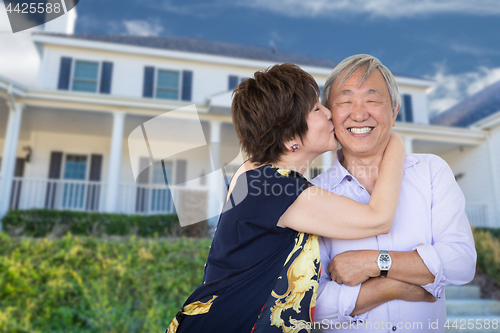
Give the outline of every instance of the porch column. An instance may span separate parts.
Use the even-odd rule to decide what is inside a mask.
[[[113,126],[108,170],[108,182],[106,198],[106,204],[105,211],[111,213],[117,212],[118,206],[118,200],[120,181],[122,155],[122,151],[124,128],[124,124],[126,113],[115,111],[113,114]]]
[[[322,173],[329,169],[333,163],[333,154],[337,153],[335,152],[337,151],[327,151],[321,155],[322,163],[322,168],[321,173]]]
[[[18,142],[24,105],[18,104],[14,107],[8,103],[10,109],[9,113],[3,152],[1,170],[0,193],[0,220],[6,214],[9,208],[14,171],[16,159]],[[2,228],[1,221],[0,223],[0,231]]]
[[[222,172],[218,170],[221,169],[220,157],[221,149],[221,121],[211,120],[210,123],[210,143],[211,165],[212,169],[214,172],[208,179],[207,183],[209,192],[208,205],[208,216],[210,216],[208,221],[211,226],[215,226],[218,220],[218,216],[221,211],[223,202],[222,195],[223,185]]]
[[[404,136],[403,139],[405,145],[406,153],[407,154],[412,154],[413,152],[413,139],[412,137],[408,137]]]

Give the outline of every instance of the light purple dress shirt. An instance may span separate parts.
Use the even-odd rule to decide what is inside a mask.
[[[321,324],[322,332],[444,332],[446,317],[444,286],[451,284],[460,285],[470,282],[475,275],[476,253],[471,228],[465,212],[465,201],[462,191],[456,182],[452,171],[445,161],[436,155],[424,154],[407,154],[405,161],[405,168],[400,199],[396,216],[390,233],[359,240],[342,240],[319,238],[322,270],[315,312],[315,322]],[[383,304],[363,314],[351,317],[361,285],[353,286],[340,285],[330,279],[327,267],[334,256],[345,251],[362,249],[375,250],[404,251],[416,250],[429,270],[435,277],[435,281],[422,287],[439,299],[434,303],[394,300]],[[315,185],[365,204],[369,202],[370,195],[363,187],[340,163],[339,158],[343,158],[340,150],[331,168],[311,181]]]

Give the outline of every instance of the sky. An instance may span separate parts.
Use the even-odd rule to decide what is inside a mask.
[[[240,0],[81,0],[77,7],[78,16],[75,33],[146,35],[192,37],[267,47],[276,47],[281,50],[339,61],[353,54],[364,53],[376,56],[392,71],[398,74],[425,77],[436,81],[437,87],[429,96],[430,111],[436,113],[442,111],[500,79],[500,0],[400,0]],[[23,57],[22,47],[26,47],[27,33],[10,35],[5,27],[6,15],[0,12],[0,59],[8,57],[18,60]],[[0,70],[15,71],[14,67],[0,61]],[[31,62],[36,63],[35,59],[24,59],[25,64]]]

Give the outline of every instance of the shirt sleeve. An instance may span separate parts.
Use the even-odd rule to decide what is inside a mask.
[[[353,286],[340,285],[330,279],[328,270],[328,266],[332,259],[331,239],[319,237],[320,257],[322,265],[315,312],[315,322],[332,326],[338,322],[342,323],[366,319],[367,313],[354,316],[350,316],[355,307],[356,302],[358,297],[361,285]]]
[[[477,257],[471,227],[465,212],[465,198],[460,188],[456,182],[452,171],[445,161],[435,155],[431,165],[432,197],[432,203],[431,210],[433,243],[417,246],[416,250],[429,270],[435,277],[434,281],[422,287],[437,298],[441,297],[445,286],[450,284],[461,285],[469,282],[474,278]]]

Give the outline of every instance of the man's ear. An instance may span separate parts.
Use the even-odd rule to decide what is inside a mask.
[[[396,123],[397,116],[400,110],[400,107],[397,107],[399,108],[395,111],[393,111],[392,122],[393,128],[395,125],[395,121]]]

